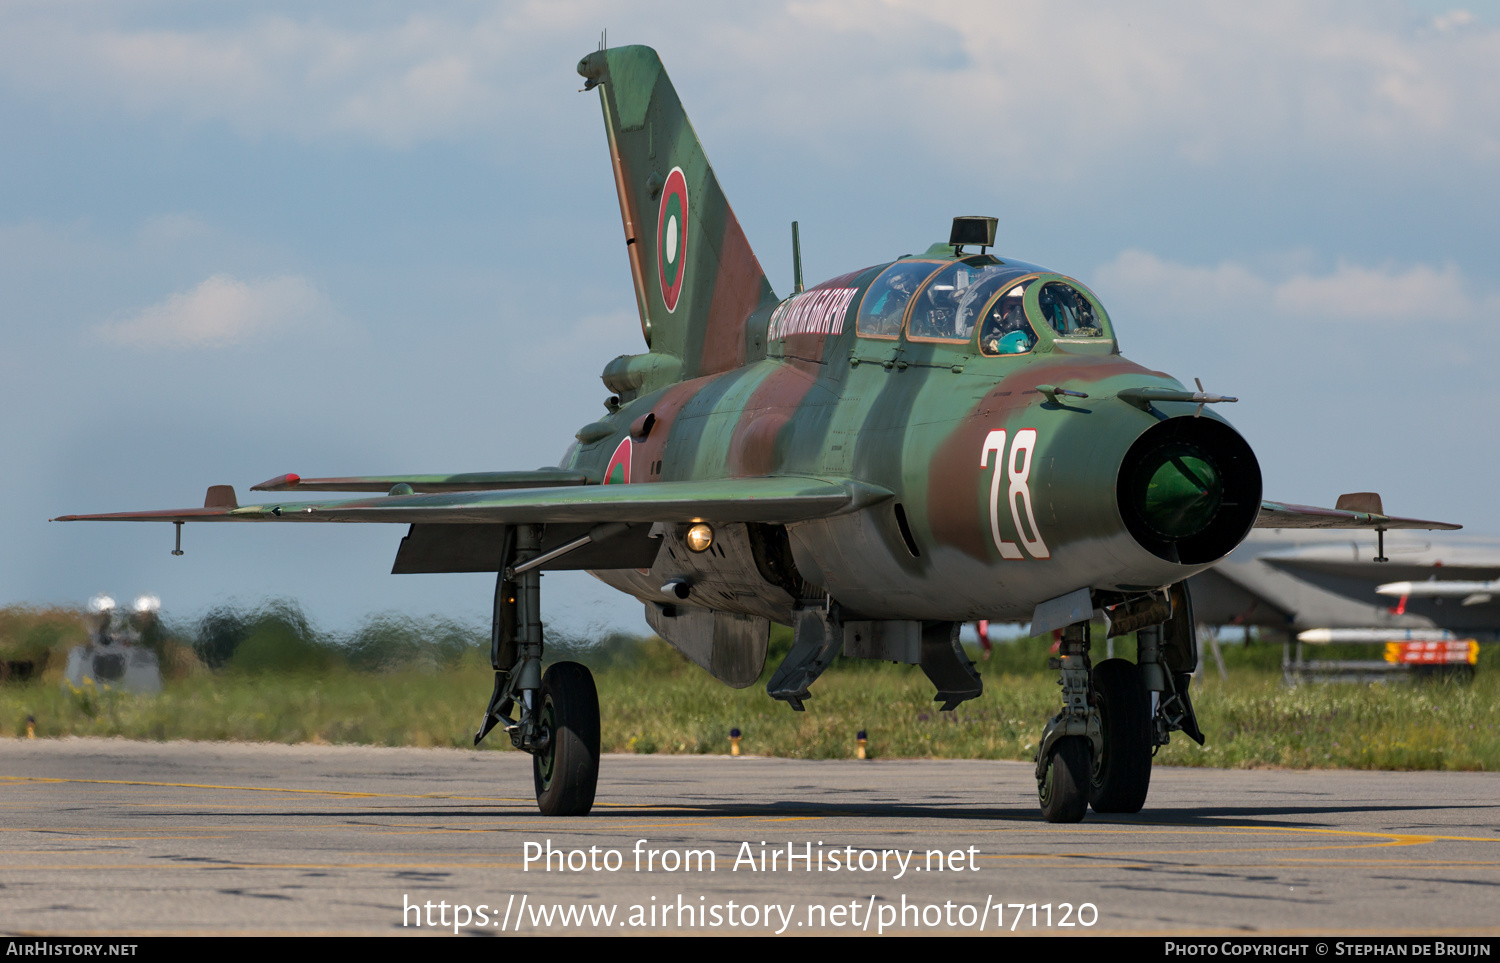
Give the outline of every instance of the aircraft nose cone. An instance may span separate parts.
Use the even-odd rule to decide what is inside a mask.
[[[1179,539],[1190,537],[1202,531],[1213,521],[1223,500],[1223,485],[1220,474],[1212,460],[1204,453],[1188,445],[1174,445],[1154,453],[1151,460],[1155,465],[1146,465],[1148,478],[1141,507],[1144,520],[1155,531],[1166,538]]]

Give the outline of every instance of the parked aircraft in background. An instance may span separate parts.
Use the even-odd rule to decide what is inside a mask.
[[[1500,539],[1461,535],[1434,535],[1412,532],[1391,533],[1384,541],[1388,561],[1377,563],[1375,538],[1350,532],[1256,530],[1222,562],[1190,580],[1195,610],[1202,625],[1253,626],[1294,634],[1317,629],[1370,629],[1397,639],[1399,630],[1446,629],[1456,637],[1474,638],[1482,642],[1500,641],[1500,587]]]
[[[159,692],[162,685],[158,657],[147,645],[160,633],[158,618],[160,603],[155,596],[142,596],[136,599],[129,612],[119,608],[111,597],[99,594],[90,601],[88,609],[89,643],[70,650],[64,674],[64,683],[75,688],[90,687],[148,694]]]

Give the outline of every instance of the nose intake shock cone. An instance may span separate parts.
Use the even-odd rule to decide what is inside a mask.
[[[1261,478],[1258,464],[1248,444],[1230,426],[1210,418],[1177,417],[1161,422],[1146,431],[1132,446],[1121,463],[1117,487],[1119,509],[1128,529],[1141,545],[1159,557],[1183,564],[1199,564],[1219,559],[1238,545],[1255,521],[1261,502]]]
[[[1223,500],[1223,486],[1216,467],[1211,458],[1195,446],[1187,444],[1165,445],[1152,453],[1141,472],[1148,477],[1141,506],[1143,521],[1162,537],[1173,539],[1187,538],[1200,533],[1213,521]]]

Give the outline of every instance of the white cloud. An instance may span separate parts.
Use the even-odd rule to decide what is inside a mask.
[[[306,278],[287,276],[244,282],[226,274],[215,274],[188,291],[179,292],[128,317],[103,324],[94,329],[94,336],[106,342],[140,348],[217,348],[239,344],[298,328],[317,326],[332,316],[334,310],[326,298]]]
[[[1398,158],[1500,158],[1500,29],[1452,15],[1420,22],[1401,3],[1087,4],[1036,0],[978,7],[966,0],[789,0],[780,5],[660,3],[636,10],[581,0],[571,3],[431,4],[390,17],[355,5],[296,15],[252,13],[215,25],[157,26],[123,8],[94,7],[87,21],[64,4],[17,5],[0,14],[0,82],[50,98],[227,123],[247,136],[284,132],[307,138],[353,133],[398,146],[444,137],[492,138],[545,115],[538,94],[573,84],[571,57],[586,51],[598,26],[610,22],[616,42],[646,41],[663,47],[669,70],[710,85],[720,114],[748,130],[793,130],[823,149],[875,141],[954,158],[1004,163],[1006,171],[1072,174],[1119,162],[1122,150],[1208,163],[1242,157],[1282,161],[1312,153],[1343,158],[1379,150]]]
[[[444,18],[410,13],[401,21],[374,25],[330,23],[319,16],[249,15],[239,22],[199,27],[154,26],[81,20],[47,8],[32,8],[0,17],[0,72],[12,85],[52,98],[226,123],[246,137],[285,132],[305,139],[354,132],[397,147],[463,130],[499,113],[499,103],[515,88],[507,71],[531,34],[524,14],[450,15]]]
[[[1246,317],[1304,322],[1416,325],[1421,328],[1492,327],[1500,310],[1500,295],[1478,293],[1455,265],[1393,264],[1373,268],[1340,261],[1331,272],[1272,273],[1230,261],[1209,267],[1173,262],[1141,250],[1126,250],[1096,272],[1097,285],[1156,317],[1232,320],[1236,324]]]
[[[1395,321],[1469,321],[1481,315],[1481,304],[1466,292],[1466,285],[1456,266],[1448,265],[1441,269],[1419,264],[1404,268],[1373,269],[1341,263],[1333,273],[1319,277],[1301,275],[1289,278],[1277,285],[1274,294],[1274,305],[1289,314],[1340,320]]]

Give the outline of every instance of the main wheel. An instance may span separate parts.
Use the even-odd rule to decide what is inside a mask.
[[[1067,736],[1057,740],[1048,759],[1045,773],[1038,785],[1039,801],[1044,818],[1050,823],[1077,822],[1082,821],[1088,806],[1088,789],[1091,764],[1091,745],[1088,738],[1080,736]]]
[[[1143,807],[1149,788],[1152,760],[1150,696],[1144,685],[1138,666],[1123,659],[1109,659],[1093,667],[1092,677],[1101,724],[1103,748],[1100,758],[1093,760],[1088,800],[1097,813],[1137,813]]]
[[[546,748],[533,755],[534,782],[539,808],[545,816],[586,815],[592,807],[596,790],[600,749],[600,720],[597,691],[589,670],[579,663],[561,662],[551,665],[545,672],[538,695],[540,724],[549,735]]]

